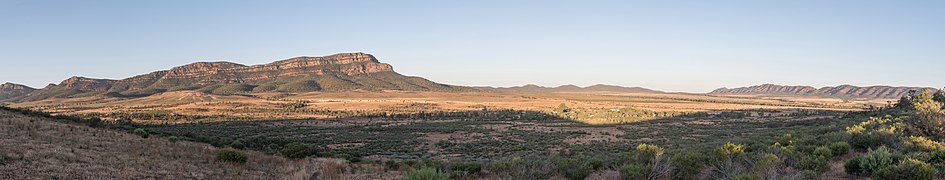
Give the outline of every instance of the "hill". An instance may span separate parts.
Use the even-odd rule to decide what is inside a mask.
[[[8,100],[18,98],[26,95],[34,91],[36,91],[36,89],[24,85],[11,83],[7,82],[9,83],[0,84],[0,101]]]
[[[610,92],[633,93],[665,93],[663,92],[644,88],[640,87],[626,87],[610,85],[605,85],[601,84],[584,87],[581,87],[573,85],[564,85],[556,87],[546,87],[530,84],[526,85],[513,87],[497,87],[499,88],[488,87],[480,88],[486,90],[491,90],[503,92],[516,92],[537,93],[560,92]]]
[[[908,94],[912,91],[917,91],[923,89],[922,87],[902,87],[880,86],[875,86],[861,87],[849,85],[842,85],[834,87],[828,87],[816,88],[809,86],[788,86],[768,84],[754,86],[729,89],[730,88],[720,88],[708,93],[719,95],[763,95],[786,96],[808,96],[825,97],[848,98],[862,98],[885,99],[896,99]]]
[[[307,179],[315,170],[315,166],[306,161],[296,161],[252,151],[243,151],[248,157],[246,164],[237,164],[221,162],[215,159],[218,148],[206,144],[183,141],[175,142],[159,137],[144,138],[120,131],[62,122],[57,119],[30,116],[0,109],[0,144],[0,179],[274,179]]]
[[[423,91],[469,91],[474,89],[437,83],[420,77],[404,76],[394,71],[391,65],[379,62],[373,55],[362,53],[342,53],[323,57],[299,57],[281,60],[266,64],[248,66],[230,62],[199,62],[118,80],[88,78],[75,76],[65,80],[58,84],[52,84],[33,93],[23,96],[19,101],[33,101],[52,98],[67,98],[100,95],[115,97],[141,97],[169,91],[196,90],[213,94],[236,94],[270,92],[296,93],[321,91],[328,92],[339,92],[357,90],[375,91],[388,90]]]

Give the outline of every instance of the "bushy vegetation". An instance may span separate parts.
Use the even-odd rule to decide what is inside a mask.
[[[303,158],[312,156],[341,157],[351,160],[367,157],[383,157],[385,167],[402,170],[415,169],[406,174],[412,178],[437,178],[474,179],[486,172],[503,179],[548,179],[556,176],[571,179],[584,179],[597,172],[615,171],[627,179],[813,179],[830,170],[830,163],[843,163],[843,171],[850,175],[878,179],[933,179],[942,177],[941,169],[945,166],[945,150],[941,131],[942,101],[934,93],[922,92],[905,98],[893,106],[876,108],[861,112],[848,112],[801,110],[786,113],[776,110],[748,110],[708,114],[704,113],[677,114],[649,121],[620,124],[599,125],[575,122],[567,117],[613,117],[634,118],[634,113],[645,117],[662,117],[651,112],[623,110],[571,108],[564,104],[551,112],[491,110],[460,112],[418,112],[424,109],[436,108],[424,103],[411,104],[390,108],[403,113],[364,113],[357,122],[346,119],[236,122],[130,125],[161,136],[178,136],[183,139],[261,151],[293,158]],[[305,102],[287,102],[284,107],[288,111],[315,111]],[[617,140],[594,140],[581,142],[574,139],[604,136]],[[426,162],[426,158],[442,158],[445,154],[453,159],[446,162]],[[617,131],[596,132],[569,130],[606,128]],[[448,134],[445,138],[429,143],[425,137]]]
[[[315,154],[314,150],[311,146],[300,143],[294,142],[295,143],[290,143],[285,146],[280,152],[280,154],[286,157],[293,158],[304,158],[312,155]]]
[[[143,129],[139,128],[133,131],[134,134],[139,136],[143,138],[148,138],[150,135],[151,134],[147,131]]]
[[[246,155],[239,151],[234,149],[222,149],[218,151],[217,155],[217,159],[224,162],[239,163],[246,163],[248,159]]]
[[[438,169],[434,168],[425,167],[423,168],[417,169],[409,171],[404,175],[403,179],[406,180],[448,180],[451,178],[448,174],[440,172]]]

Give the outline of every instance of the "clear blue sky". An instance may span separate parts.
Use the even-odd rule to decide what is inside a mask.
[[[298,56],[317,56],[345,52],[367,52],[390,64],[401,74],[425,77],[441,83],[477,86],[507,86],[533,84],[552,86],[564,84],[589,85],[601,83],[628,86],[640,86],[669,91],[706,92],[719,87],[732,87],[768,83],[795,85],[829,86],[845,84],[943,87],[945,79],[945,1],[796,0],[788,1],[524,1],[509,0],[487,1],[335,1],[331,2],[195,1],[78,1],[0,0],[0,80],[41,87],[75,75],[98,78],[119,79],[198,61],[230,61],[250,65]]]

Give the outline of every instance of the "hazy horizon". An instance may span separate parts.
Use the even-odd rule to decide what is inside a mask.
[[[568,84],[583,86],[605,84],[644,88],[673,92],[706,92],[722,87],[730,88],[762,84],[803,85],[818,87],[844,85],[869,86],[873,85],[939,87],[945,86],[941,65],[945,52],[941,44],[945,39],[945,12],[938,10],[945,2],[819,1],[765,2],[741,1],[703,2],[636,2],[614,1],[583,2],[551,1],[538,4],[521,1],[445,2],[432,1],[329,3],[293,2],[209,1],[134,2],[116,1],[76,2],[2,1],[0,5],[0,15],[5,28],[0,29],[0,59],[3,65],[0,82],[13,82],[41,88],[50,83],[57,83],[73,75],[96,78],[120,79],[199,61],[229,61],[250,66],[298,56],[320,56],[348,52],[363,52],[375,55],[381,62],[391,64],[397,72],[451,85],[504,87],[531,84],[551,87]]]

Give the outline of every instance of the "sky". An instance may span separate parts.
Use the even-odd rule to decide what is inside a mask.
[[[803,0],[781,1],[674,1],[529,1],[509,0],[443,1],[397,1],[379,0],[349,1],[200,1],[178,0],[153,1],[99,0],[80,1],[0,0],[0,82],[15,82],[39,88],[74,76],[120,79],[199,61],[229,61],[248,65],[259,64],[300,56],[322,56],[345,52],[369,52],[401,74],[423,77],[440,83],[471,86],[514,86],[533,84],[546,86],[606,84],[643,87],[674,92],[707,92],[720,87],[738,87],[768,83],[788,85],[832,86],[844,84],[943,87],[945,80],[945,1]]]

